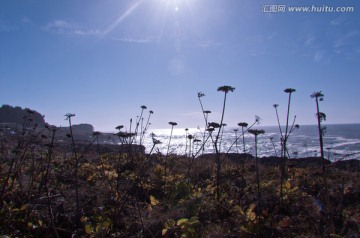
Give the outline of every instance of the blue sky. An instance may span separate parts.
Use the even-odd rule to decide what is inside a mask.
[[[276,116],[272,105],[277,102],[282,123],[286,121],[287,94],[282,91],[289,87],[297,89],[292,98],[291,116],[297,115],[298,124],[315,124],[315,101],[309,97],[315,91],[323,91],[325,99],[321,104],[321,110],[327,114],[327,123],[360,123],[359,101],[360,57],[360,2],[356,0],[311,0],[163,0],[24,0],[20,1],[0,0],[0,104],[32,108],[44,114],[47,122],[58,126],[67,124],[64,115],[69,112],[75,113],[74,123],[90,123],[99,131],[113,131],[117,125],[128,125],[130,119],[140,115],[140,105],[147,105],[146,118],[150,109],[154,111],[151,121],[153,128],[169,128],[168,121],[175,121],[182,127],[195,127],[204,125],[197,93],[202,91],[206,96],[202,98],[206,110],[211,110],[210,121],[220,122],[223,94],[217,91],[218,86],[227,85],[235,87],[235,92],[229,93],[224,122],[231,126],[243,121],[251,123],[258,114],[262,119],[262,125],[276,125]],[[280,5],[291,6],[354,6],[354,12],[286,12],[265,13],[261,11],[264,5]]]

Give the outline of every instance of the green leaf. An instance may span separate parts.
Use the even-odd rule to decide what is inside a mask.
[[[93,233],[93,228],[91,224],[87,224],[85,227],[85,230],[86,234],[90,234],[89,235]]]

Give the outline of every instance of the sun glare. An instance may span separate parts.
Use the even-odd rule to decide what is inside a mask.
[[[179,11],[180,9],[180,5],[184,3],[185,2],[187,1],[184,0],[160,0],[165,4],[166,4],[167,7],[171,7],[169,8],[172,9],[175,11]]]

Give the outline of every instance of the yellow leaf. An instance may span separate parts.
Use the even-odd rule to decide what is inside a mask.
[[[162,235],[164,236],[167,232],[168,229],[162,229]]]
[[[177,222],[178,227],[179,226],[184,223],[188,221],[188,219],[186,218],[182,218],[184,219],[179,219]]]
[[[27,225],[28,227],[29,228],[33,228],[33,224],[30,222],[29,221]]]
[[[335,234],[330,234],[330,238],[342,238],[342,236]]]
[[[41,228],[43,224],[43,222],[41,220],[38,220],[38,224],[39,224]]]
[[[291,187],[291,185],[289,181],[287,181],[285,185],[285,187],[288,191]]]
[[[111,225],[112,224],[110,220],[107,220],[103,222],[103,227],[107,229],[109,229],[109,228]]]
[[[256,216],[256,215],[254,211],[254,210],[256,206],[255,204],[251,204],[246,213],[248,219],[251,220],[255,220]]]
[[[88,221],[88,217],[82,216],[80,220],[82,223],[83,221],[83,223]]]
[[[153,195],[150,195],[150,201],[151,205],[155,206],[159,204],[159,200],[154,197]]]
[[[29,206],[29,204],[25,204],[21,206],[20,211],[22,211],[27,210],[27,209]]]

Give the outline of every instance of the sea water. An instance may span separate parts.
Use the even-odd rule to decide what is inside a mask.
[[[146,134],[144,144],[148,153],[151,149],[154,143],[150,134],[151,132],[155,138],[163,143],[155,145],[153,152],[180,154],[194,154],[211,153],[215,152],[214,147],[214,142],[218,132],[214,131],[211,138],[207,136],[210,135],[206,132],[204,141],[204,132],[202,128],[189,128],[186,132],[185,128],[176,128],[175,126],[171,136],[171,129],[155,129],[151,130]],[[342,159],[360,159],[360,124],[335,124],[333,125],[326,125],[325,133],[323,138],[325,158],[334,161]],[[320,156],[320,151],[319,134],[317,125],[303,125],[293,131],[289,136],[287,143],[288,155],[292,158],[300,158],[314,156]],[[261,129],[266,132],[258,136],[257,152],[259,156],[280,156],[281,150],[281,134],[278,126],[255,126],[251,129]],[[220,133],[220,136],[218,141],[220,152],[242,153],[244,150],[244,146],[241,128],[231,128],[225,127],[224,131]],[[255,136],[247,132],[244,133],[245,149],[245,153],[255,154]],[[191,142],[186,138],[190,133],[194,138]],[[201,147],[205,140],[204,152]],[[282,128],[282,133],[285,134],[285,128]],[[196,139],[202,142],[193,142]]]

